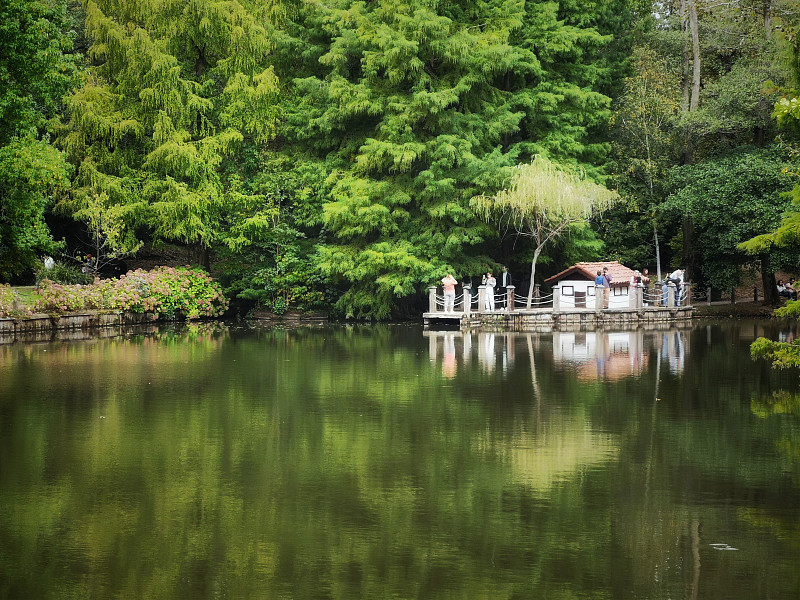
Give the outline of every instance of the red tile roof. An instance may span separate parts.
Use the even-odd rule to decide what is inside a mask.
[[[635,271],[627,267],[616,261],[610,262],[580,262],[557,274],[545,280],[545,283],[551,285],[568,278],[582,280],[584,279],[594,281],[597,271],[601,271],[604,267],[608,268],[608,273],[611,277],[611,283],[612,287],[628,286]]]

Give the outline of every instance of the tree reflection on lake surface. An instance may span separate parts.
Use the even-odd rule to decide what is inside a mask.
[[[796,598],[800,593],[800,437],[799,373],[779,372],[749,358],[749,343],[759,335],[785,339],[795,332],[758,322],[725,322],[659,331],[546,333],[430,332],[415,326],[334,326],[288,329],[251,329],[214,325],[136,332],[105,339],[0,346],[0,598],[726,598]]]

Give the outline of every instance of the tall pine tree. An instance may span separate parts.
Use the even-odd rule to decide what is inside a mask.
[[[399,300],[452,269],[462,277],[478,273],[488,262],[479,245],[495,233],[476,220],[468,205],[469,198],[502,187],[515,164],[538,152],[569,160],[594,160],[603,154],[603,146],[593,143],[591,130],[608,118],[609,98],[591,89],[602,73],[584,60],[586,49],[609,41],[592,27],[566,23],[555,2],[523,2],[519,0],[392,2],[386,0],[368,3],[340,0],[311,8],[302,17],[304,38],[299,54],[309,58],[302,71],[310,75],[295,80],[299,103],[289,118],[291,144],[316,158],[329,174],[324,218],[327,244],[320,246],[320,268],[346,289],[338,304],[345,314],[363,317],[386,317]]]

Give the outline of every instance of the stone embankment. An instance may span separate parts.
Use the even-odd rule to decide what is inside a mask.
[[[144,325],[173,320],[151,313],[137,313],[118,311],[98,311],[88,310],[79,312],[54,315],[46,314],[35,314],[22,317],[0,317],[0,343],[11,343],[17,341],[46,341],[54,339],[71,339],[88,337],[104,330],[116,336],[119,328]]]

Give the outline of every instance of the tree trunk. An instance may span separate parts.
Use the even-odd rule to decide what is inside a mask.
[[[694,265],[693,238],[693,222],[690,215],[685,215],[683,219],[682,228],[683,237],[682,260],[682,266],[685,270],[684,276],[685,280],[690,281],[695,280]]]
[[[657,277],[657,281],[662,281],[661,265],[660,250],[659,240],[655,223],[653,223],[654,239],[656,257]]]
[[[682,109],[683,113],[696,111],[699,106],[699,97],[701,81],[701,66],[699,29],[696,0],[681,0],[680,5],[682,29],[685,36],[682,57],[683,92]],[[693,164],[694,142],[692,128],[690,124],[684,131],[684,146],[682,160],[683,164]]]
[[[535,249],[534,254],[532,261],[531,268],[531,273],[529,286],[526,308],[529,309],[531,308],[533,295],[535,287],[535,279],[536,264],[540,253],[542,248],[541,245]]]
[[[780,297],[777,291],[777,286],[774,271],[772,273],[770,255],[767,253],[761,253],[759,256],[761,264],[761,271],[763,291],[764,297],[763,304],[772,306],[780,304]]]
[[[698,18],[697,11],[696,0],[687,0],[688,20],[692,43],[692,58],[693,64],[691,92],[689,111],[694,111],[698,109],[699,105],[699,97],[701,78],[701,71],[700,48]]]
[[[201,244],[195,245],[195,254],[194,252],[196,258],[195,262],[204,268],[208,271],[210,271],[210,256],[209,249],[205,246]]]
[[[687,36],[685,36],[682,52],[682,97],[681,108],[682,112],[689,112],[690,102],[689,65],[690,67],[689,46]],[[686,0],[681,0],[679,12],[682,32],[686,34],[688,27]]]
[[[769,38],[772,36],[772,25],[771,20],[772,4],[772,0],[764,0],[762,8],[763,22],[766,36]]]

